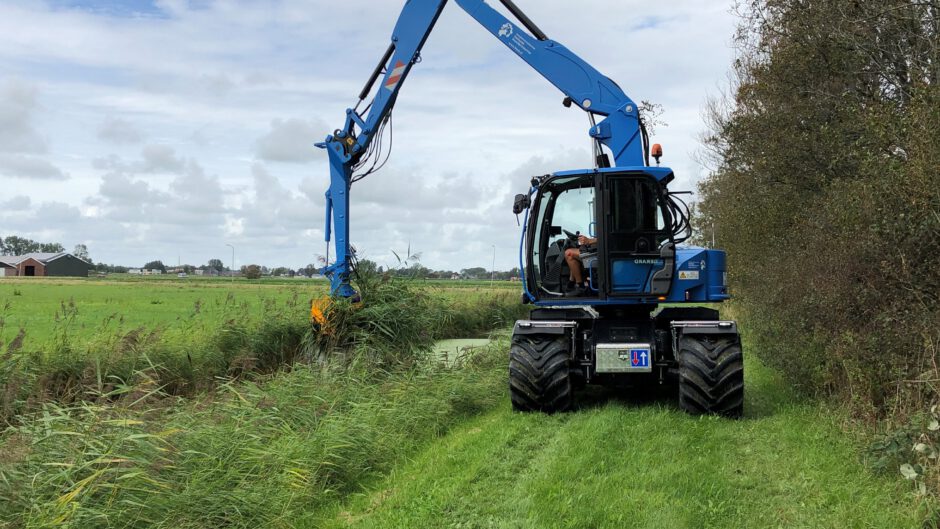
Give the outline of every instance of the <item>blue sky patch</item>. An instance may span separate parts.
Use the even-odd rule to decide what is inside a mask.
[[[664,16],[648,16],[641,18],[629,28],[632,30],[639,30],[656,29],[672,21],[676,20],[677,17],[671,16],[670,17]]]
[[[163,18],[168,15],[157,6],[153,0],[46,0],[52,9],[63,10],[74,10],[109,16],[134,18],[143,17]]]

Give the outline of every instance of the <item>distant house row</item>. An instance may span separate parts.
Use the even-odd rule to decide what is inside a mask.
[[[127,270],[127,273],[131,275],[161,275],[165,273],[160,269],[140,269],[132,268]]]
[[[186,274],[186,269],[182,268],[175,268],[164,271],[160,269],[145,269],[131,268],[127,270],[127,274],[132,275],[141,275],[146,276],[150,275],[179,274]],[[215,277],[220,275],[219,271],[211,269],[208,270],[196,269],[192,272],[197,276],[211,276]]]
[[[94,265],[69,253],[61,252],[59,253],[31,253],[19,256],[0,256],[0,277],[16,276],[57,277],[86,277]]]

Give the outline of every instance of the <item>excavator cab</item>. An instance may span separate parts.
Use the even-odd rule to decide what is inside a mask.
[[[675,235],[671,229],[674,224],[668,194],[661,171],[652,174],[645,167],[641,170],[603,169],[585,171],[570,171],[533,179],[533,198],[523,245],[527,287],[534,300],[553,304],[567,300],[584,303],[592,300],[607,301],[620,298],[649,299],[653,302],[669,293],[675,269]],[[571,248],[579,250],[581,267],[588,288],[571,300],[569,277],[573,275],[564,253]],[[591,244],[579,245],[580,234],[597,241]]]

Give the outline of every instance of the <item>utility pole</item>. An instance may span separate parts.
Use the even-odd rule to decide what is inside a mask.
[[[230,247],[232,250],[232,267],[230,273],[230,275],[232,283],[234,283],[235,263],[235,248],[234,246],[230,244],[226,244],[226,246]]]
[[[491,245],[493,249],[493,257],[491,271],[491,288],[495,282],[495,264],[496,248],[494,243],[493,245]]]

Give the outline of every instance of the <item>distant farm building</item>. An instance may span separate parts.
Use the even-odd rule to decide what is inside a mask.
[[[73,277],[87,277],[89,271],[93,268],[92,264],[69,253],[61,252],[59,253],[32,253],[19,256],[0,256],[0,276]]]

